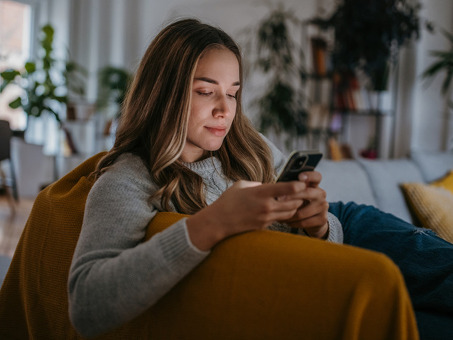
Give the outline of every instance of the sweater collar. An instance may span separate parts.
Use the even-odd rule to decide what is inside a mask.
[[[191,170],[198,173],[207,171],[212,172],[210,171],[221,170],[221,167],[222,168],[220,160],[215,157],[210,157],[200,161],[188,163],[184,162],[182,164]]]

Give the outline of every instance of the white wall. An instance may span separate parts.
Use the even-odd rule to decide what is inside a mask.
[[[191,0],[176,0],[160,1],[138,0],[73,0],[70,19],[71,25],[70,53],[83,65],[89,68],[92,80],[88,91],[92,100],[96,97],[95,84],[95,74],[98,68],[108,64],[122,66],[134,71],[151,40],[167,23],[176,18],[192,16],[221,27],[238,41],[243,41],[245,34],[240,31],[256,22],[268,13],[267,7],[262,1],[254,0],[213,0],[209,1]],[[284,2],[286,7],[295,9],[295,14],[301,18],[307,18],[313,15],[316,8],[316,0],[302,1],[293,0]],[[278,1],[269,1],[270,4]]]
[[[451,48],[445,38],[440,34],[433,35],[425,32],[423,33],[416,50],[416,59],[415,72],[418,78],[415,84],[415,94],[413,112],[414,116],[413,127],[413,135],[411,147],[415,149],[440,150],[447,148],[448,141],[452,137],[453,127],[452,119],[448,120],[445,114],[446,100],[441,94],[441,84],[444,77],[437,77],[428,87],[426,83],[421,81],[419,75],[435,60],[428,54],[433,50],[443,50]],[[436,26],[443,28],[450,32],[453,32],[453,22],[452,18],[453,10],[453,2],[449,0],[425,0],[422,15],[427,18],[433,21]],[[452,149],[451,139],[449,145]]]
[[[89,70],[88,99],[92,101],[96,100],[96,74],[99,68],[107,64],[125,67],[134,71],[148,44],[160,29],[173,18],[184,16],[196,16],[203,20],[220,26],[240,43],[245,39],[242,31],[262,18],[268,11],[268,7],[259,0],[170,0],[163,1],[136,0],[43,0],[43,14],[55,22],[59,37],[67,40],[70,53],[73,58]],[[413,47],[402,53],[398,71],[398,82],[396,103],[395,129],[394,134],[389,123],[385,132],[385,137],[388,141],[389,156],[397,157],[407,155],[411,148],[419,149],[438,150],[444,148],[443,129],[446,125],[452,132],[453,126],[446,124],[444,117],[444,101],[440,94],[440,79],[436,80],[428,87],[422,85],[419,75],[433,61],[428,55],[428,50],[448,47],[444,38],[439,35],[433,36],[423,32],[421,39]],[[423,10],[422,15],[449,30],[453,30],[453,2],[449,0],[423,0]],[[302,19],[312,17],[323,5],[332,6],[334,0],[286,0],[285,6],[294,10],[294,14]],[[349,134],[352,143],[360,139],[360,144],[367,138],[369,131],[373,131],[372,120],[368,119],[353,124]],[[246,102],[251,99],[258,89],[252,77],[246,85]],[[277,4],[277,0],[270,0],[265,3]]]

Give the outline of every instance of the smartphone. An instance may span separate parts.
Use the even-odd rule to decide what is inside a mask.
[[[313,171],[321,159],[323,155],[320,151],[293,151],[290,155],[285,165],[279,174],[277,178],[277,182],[282,182],[293,181],[298,180],[299,173],[307,171]]]

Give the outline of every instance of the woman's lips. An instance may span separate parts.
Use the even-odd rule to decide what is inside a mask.
[[[206,129],[214,135],[220,137],[222,137],[226,135],[226,133],[227,129],[224,127],[206,127]]]

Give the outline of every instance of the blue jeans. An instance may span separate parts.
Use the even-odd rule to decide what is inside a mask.
[[[329,211],[338,217],[343,226],[344,234],[344,243],[384,253],[393,260],[400,269],[404,277],[414,308],[421,339],[453,339],[453,244],[438,237],[430,230],[419,228],[398,218],[393,215],[385,213],[371,206],[359,205],[351,202],[346,204],[339,202],[330,204]]]

